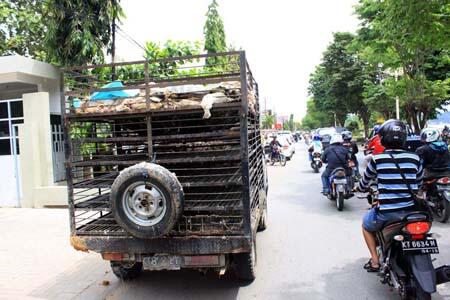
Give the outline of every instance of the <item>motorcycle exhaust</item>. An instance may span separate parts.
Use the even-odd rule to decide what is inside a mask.
[[[442,284],[448,282],[450,282],[450,266],[447,266],[445,265],[435,269],[436,275],[436,283],[437,285]]]

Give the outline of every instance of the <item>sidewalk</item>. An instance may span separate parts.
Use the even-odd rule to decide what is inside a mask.
[[[106,294],[111,287],[102,285],[103,280],[111,281],[114,277],[110,273],[109,264],[101,259],[100,255],[93,253],[85,253],[76,251],[69,245],[69,230],[68,211],[64,209],[9,209],[1,208],[0,213],[1,242],[0,247],[0,299],[57,299],[62,300],[74,298],[86,289],[99,286],[93,290],[99,290],[94,299],[103,294],[102,289]]]

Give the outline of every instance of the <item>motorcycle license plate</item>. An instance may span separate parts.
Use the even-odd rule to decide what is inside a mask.
[[[160,255],[156,255],[154,256],[148,257],[144,257],[143,260],[143,268],[146,270],[179,270],[181,267],[181,257],[179,256]]]
[[[403,241],[402,242],[402,249],[405,254],[438,254],[439,252],[437,241],[434,239],[427,239],[425,240]]]
[[[336,184],[345,184],[347,183],[347,179],[343,178],[345,179],[335,179],[332,181]]]
[[[314,161],[320,161],[322,159],[318,158],[314,158]]]

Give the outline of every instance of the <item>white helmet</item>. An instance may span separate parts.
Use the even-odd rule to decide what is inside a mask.
[[[422,130],[421,136],[421,140],[428,143],[434,142],[439,140],[440,134],[438,130],[431,128],[426,128]]]
[[[343,139],[341,134],[336,133],[331,136],[330,144],[341,143],[343,143]]]

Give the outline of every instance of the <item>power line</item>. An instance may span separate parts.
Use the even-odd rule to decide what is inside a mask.
[[[133,43],[143,50],[145,54],[146,50],[147,52],[146,48],[139,43],[128,34],[121,28],[117,25],[116,24],[116,28],[118,29],[119,34],[120,34],[129,41]]]

